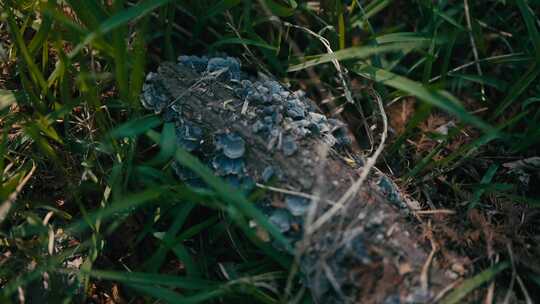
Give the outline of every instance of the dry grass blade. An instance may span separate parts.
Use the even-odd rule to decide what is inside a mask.
[[[360,176],[349,188],[336,204],[331,208],[320,216],[312,225],[306,227],[306,231],[312,233],[318,229],[335,215],[356,195],[366,180],[380,155],[383,151],[388,131],[388,123],[387,118],[381,98],[374,90],[372,93],[377,104],[383,121],[383,131],[381,135],[381,140],[376,150],[371,157],[367,159],[365,164],[362,169]]]
[[[0,206],[0,223],[2,223],[6,218],[13,205],[16,201],[18,196],[21,192],[26,184],[30,179],[34,173],[36,169],[37,168],[35,163],[34,162],[32,168],[30,171],[19,183],[16,188]]]

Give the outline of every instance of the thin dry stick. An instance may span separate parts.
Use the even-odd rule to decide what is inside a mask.
[[[323,270],[326,277],[334,289],[342,299],[345,299],[346,297],[342,290],[340,285],[337,281],[334,275],[334,274],[330,268],[327,263],[323,262],[322,264],[321,262],[322,270]]]
[[[526,302],[526,304],[532,304],[534,303],[529,294],[525,285],[523,281],[519,275],[517,275],[516,278],[519,285],[525,298]]]
[[[179,101],[185,96],[192,93],[194,89],[207,80],[214,80],[216,79],[222,74],[228,70],[228,68],[224,68],[209,73],[205,73],[185,91],[174,99],[168,106],[171,107],[177,103]]]
[[[261,70],[263,70],[266,74],[271,75],[270,71],[262,64],[260,60],[258,60],[254,53],[251,50],[245,43],[242,43],[242,45],[246,51],[252,59],[258,66]],[[232,17],[228,11],[227,11],[226,15],[229,20],[229,22],[227,22],[227,26],[232,30],[239,39],[242,39],[242,37],[238,31],[233,25],[232,23],[234,19]]]
[[[503,304],[508,304],[513,291],[517,273],[516,270],[514,262],[513,255],[511,248],[509,244],[507,244],[507,249],[509,253],[512,268],[512,272],[510,284],[504,299]]]
[[[342,70],[338,60],[334,58],[331,61],[336,69],[341,82],[345,93],[345,97],[347,101],[352,104],[355,104],[354,100],[351,93],[349,89]],[[295,25],[287,22],[283,22],[284,26],[300,29],[304,31],[317,38],[324,46],[329,54],[335,54],[331,48],[329,41],[325,38],[307,28]]]
[[[256,187],[274,192],[302,197],[310,200],[317,201],[321,200],[321,197],[317,195],[312,195],[307,193],[290,190],[282,188],[275,187],[264,185],[259,183],[255,183]],[[328,203],[332,205],[336,204],[336,202],[329,200],[324,200]]]
[[[495,285],[495,281],[491,282],[488,288],[488,290],[486,294],[486,297],[484,302],[485,304],[489,304],[493,303],[494,295]]]
[[[440,291],[433,299],[431,303],[438,303],[446,294],[463,281],[462,279],[458,279],[447,286]]]
[[[432,210],[413,210],[413,213],[419,215],[424,215],[441,214],[453,214],[457,213],[453,210],[447,209],[436,209]]]
[[[429,269],[431,265],[434,256],[438,249],[438,248],[433,240],[432,232],[431,227],[431,219],[428,223],[429,235],[429,237],[432,249],[424,265],[423,265],[420,277],[420,281],[422,290],[427,292],[429,287]]]
[[[346,72],[347,71],[343,72],[338,60],[335,58],[331,60],[337,72],[343,87],[344,93],[347,103],[355,105],[355,106],[360,112],[365,130],[371,145],[372,146],[370,152],[372,151],[373,147],[373,139],[363,110],[360,104],[356,103],[349,88],[345,76]],[[327,50],[327,54],[335,54],[331,48],[329,41],[320,34],[318,34],[304,27],[299,26],[295,25],[285,22],[284,25],[286,26],[295,28],[303,30],[317,38],[324,45]],[[320,33],[322,33],[328,29],[332,28],[331,26],[327,26],[320,30]]]
[[[279,25],[283,25],[291,28],[295,28],[303,30],[317,38],[321,41],[329,53],[333,55],[333,50],[331,49],[330,44],[327,39],[316,33],[304,27],[299,26],[286,22],[284,22],[274,15],[272,13],[268,8],[266,4],[263,0],[258,0],[261,6],[269,18],[269,21],[273,21]],[[369,138],[371,144],[373,143],[372,136],[369,130],[365,116],[359,104],[355,103],[354,99],[350,90],[349,89],[341,68],[337,59],[333,59],[332,62],[336,68],[338,74],[343,86],[343,88],[347,102],[353,104],[360,109],[361,115],[362,115],[363,123]],[[312,68],[308,68],[307,72],[310,78],[316,83],[320,82],[319,77],[314,73]],[[297,44],[293,40],[287,39],[294,50],[295,54],[299,55],[302,53],[300,49]],[[322,32],[329,28],[333,28],[330,26],[326,26],[320,31]],[[320,87],[320,85],[318,85],[320,92],[324,91]],[[281,30],[281,27],[278,29]]]
[[[353,185],[340,201],[344,201],[341,204],[342,206],[349,198],[356,193],[367,177],[370,170],[374,165],[378,157],[382,152],[387,135],[387,119],[381,99],[375,91],[374,93],[383,118],[384,127],[383,134],[380,145],[374,154],[372,158],[369,158],[363,171],[361,176],[355,185]],[[334,54],[329,42],[327,39],[307,28],[295,25],[287,22],[282,22],[280,19],[276,20],[285,26],[302,30],[319,39],[326,49],[329,54]],[[354,100],[349,89],[338,60],[334,58],[331,61],[335,67],[344,89],[347,102],[355,104]],[[341,207],[338,201],[336,205],[315,222],[315,229],[311,229],[310,226],[306,225],[306,233],[310,234],[323,224],[326,222],[325,216],[329,218],[333,216]]]
[[[517,270],[515,266],[515,261],[513,252],[510,244],[507,244],[507,249],[509,253],[512,269],[512,279],[516,279],[525,299],[526,304],[533,304],[533,302],[526,288],[526,287],[521,278],[517,272]],[[510,292],[511,289],[509,289],[506,295],[505,299],[505,303],[509,302]]]
[[[385,142],[387,137],[388,127],[388,123],[387,118],[381,98],[375,91],[372,91],[380,111],[383,121],[383,130],[380,143],[373,155],[366,160],[366,164],[362,169],[360,176],[357,180],[346,192],[334,206],[317,219],[313,225],[309,227],[306,226],[306,230],[310,231],[311,233],[319,228],[331,218],[353,197],[354,197],[367,178],[371,170],[374,166],[378,158],[383,151]]]
[[[464,0],[464,7],[467,25],[469,33],[470,42],[473,50],[473,55],[476,62],[476,68],[479,75],[482,78],[483,74],[479,61],[479,57],[478,52],[472,31],[472,27],[471,23],[470,12],[468,2],[468,0]],[[481,89],[482,101],[486,102],[485,92],[485,88],[483,84],[481,84]]]

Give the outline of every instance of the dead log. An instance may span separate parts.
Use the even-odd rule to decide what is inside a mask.
[[[362,162],[350,144],[344,125],[337,120],[324,117],[312,102],[299,92],[290,92],[278,83],[264,76],[250,77],[240,72],[240,64],[230,57],[213,59],[183,56],[178,63],[164,62],[155,73],[150,73],[144,86],[142,97],[143,106],[163,115],[164,119],[176,122],[178,143],[210,164],[217,174],[234,183],[240,184],[247,178],[269,191],[263,203],[270,219],[286,236],[304,236],[296,244],[301,270],[307,279],[307,285],[318,303],[430,303],[450,281],[435,260],[431,261],[429,242],[421,237],[407,201],[390,178],[379,172],[373,172],[360,190],[330,219],[317,225],[312,225],[338,201],[360,174]],[[177,166],[177,174],[188,183],[192,177],[182,168]]]

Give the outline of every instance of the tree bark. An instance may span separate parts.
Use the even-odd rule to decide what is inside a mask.
[[[289,196],[307,197],[315,219],[319,217],[335,204],[358,177],[362,169],[362,163],[354,146],[332,146],[338,136],[331,136],[342,127],[337,121],[328,124],[332,130],[295,137],[295,125],[304,121],[287,118],[287,106],[275,101],[266,104],[239,99],[235,91],[239,87],[238,83],[202,75],[183,65],[165,61],[145,84],[145,91],[161,92],[167,101],[167,107],[163,111],[166,116],[171,113],[180,124],[188,122],[202,129],[202,143],[197,153],[201,157],[210,160],[215,156],[215,134],[232,133],[239,134],[245,142],[244,167],[241,175],[249,176],[261,187],[268,186],[266,197],[271,207],[270,213],[281,209],[290,211],[287,200]],[[430,264],[430,242],[421,235],[418,223],[413,216],[410,201],[399,190],[389,177],[375,170],[355,196],[334,216],[315,231],[305,234],[296,244],[301,270],[306,277],[307,285],[318,303],[427,303],[432,301],[442,289],[449,284],[450,280],[435,258]],[[279,134],[274,137],[266,133],[256,132],[254,125],[268,114],[269,106],[274,108],[278,117],[275,125]],[[292,228],[283,233],[301,235],[298,230],[305,229],[310,221],[303,216],[291,216]],[[300,94],[296,94],[306,112],[316,118],[320,113],[312,102]],[[284,146],[286,138],[293,138],[296,149],[287,152]],[[268,168],[272,168],[276,177],[268,184]]]

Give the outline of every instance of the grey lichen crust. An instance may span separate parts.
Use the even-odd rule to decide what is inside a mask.
[[[352,165],[344,160],[351,143],[346,127],[341,121],[322,115],[302,91],[293,92],[278,82],[264,75],[253,77],[242,72],[239,60],[231,57],[180,56],[177,63],[163,63],[156,73],[148,73],[141,97],[142,105],[175,125],[178,145],[197,156],[226,181],[246,193],[252,192],[257,184],[286,188],[290,192],[323,193],[327,201],[336,201],[347,188],[353,178],[357,177],[359,164]],[[395,269],[405,261],[411,265],[412,273],[420,269],[427,255],[417,244],[406,227],[404,211],[407,207],[395,184],[383,175],[379,174],[369,182],[366,189],[357,195],[356,203],[344,209],[339,220],[326,223],[306,241],[298,242],[304,246],[301,268],[306,277],[306,283],[319,303],[340,303],[354,301],[372,292],[358,284],[369,283],[371,288],[382,289],[377,281],[382,271],[387,274],[389,268]],[[258,206],[284,235],[294,241],[302,240],[304,218],[313,202],[301,195],[275,193],[260,199]],[[429,300],[434,293],[430,290],[422,290],[421,297],[417,296],[418,277],[411,274],[407,277],[396,276],[402,280],[399,286],[386,286],[385,295],[372,298],[378,302],[398,300],[411,302]],[[196,186],[204,186],[194,173],[178,164],[173,165],[179,179]],[[325,145],[333,151],[328,159],[321,160],[320,145]],[[331,207],[321,201],[316,210],[318,214]]]
[[[232,110],[230,115],[239,117],[243,124],[265,142],[265,149],[270,153],[279,153],[286,157],[291,157],[297,153],[303,140],[310,138],[317,138],[336,148],[349,145],[351,141],[345,130],[345,125],[334,119],[330,119],[316,111],[311,101],[307,99],[302,91],[292,92],[276,81],[268,78],[251,79],[241,72],[239,60],[231,57],[179,56],[177,65],[189,69],[195,73],[200,73],[201,77],[228,84],[237,99],[230,105],[233,109],[236,101],[238,110]],[[216,175],[221,176],[235,186],[242,186],[246,183],[252,185],[255,177],[249,175],[246,168],[246,142],[240,133],[226,128],[213,132],[212,137],[208,142],[212,147],[203,149],[205,140],[202,128],[187,118],[183,110],[181,97],[170,95],[161,82],[157,81],[157,73],[149,73],[143,88],[141,100],[144,107],[156,113],[162,113],[164,118],[176,124],[177,144],[188,151],[196,153],[213,168]],[[290,232],[292,222],[301,222],[309,204],[309,199],[288,195],[285,200],[285,209],[275,208],[269,212],[269,219],[284,232]],[[275,174],[273,166],[266,166],[256,181],[265,184],[272,178],[284,178]],[[197,178],[175,163],[175,169],[179,178],[186,182]],[[308,190],[313,182],[305,179],[301,190]]]
[[[265,147],[268,152],[280,153],[285,157],[291,157],[297,153],[303,140],[310,138],[317,138],[336,148],[348,146],[351,142],[343,123],[334,119],[328,119],[317,111],[310,100],[306,99],[304,91],[292,92],[278,82],[267,77],[256,79],[250,78],[241,71],[239,61],[233,57],[179,56],[177,65],[188,69],[204,78],[227,83],[236,98],[231,107],[235,106],[234,102],[241,102],[240,110],[232,110],[230,115],[241,117],[242,123],[265,142]],[[158,79],[156,73],[149,73],[144,84],[141,102],[144,107],[156,113],[162,113],[164,118],[176,124],[177,144],[188,151],[196,153],[213,168],[215,173],[236,186],[242,186],[244,182],[253,185],[253,176],[247,174],[245,161],[246,143],[241,134],[227,128],[213,132],[212,139],[208,141],[214,145],[202,151],[205,139],[202,128],[187,118],[183,112],[181,96],[171,96]],[[286,199],[285,209],[274,208],[268,216],[283,232],[288,232],[292,227],[288,224],[292,221],[300,222],[309,206],[309,199],[289,195]],[[283,178],[283,176],[276,175],[272,166],[266,166],[256,181],[266,185],[272,177]],[[195,176],[176,163],[175,169],[179,178],[185,181],[195,180]],[[308,190],[313,182],[303,179],[302,190]]]

